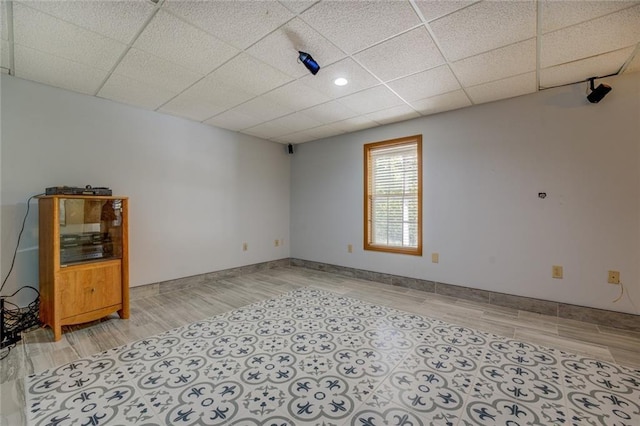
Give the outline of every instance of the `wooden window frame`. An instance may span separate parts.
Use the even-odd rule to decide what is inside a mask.
[[[422,188],[423,184],[422,179],[422,134],[412,136],[370,143],[364,145],[364,250],[411,255],[422,256]],[[375,244],[371,243],[372,228],[371,211],[372,205],[371,201],[372,197],[370,193],[370,153],[377,148],[408,144],[414,142],[417,146],[418,182],[418,201],[417,224],[418,228],[417,237],[417,247],[405,247]]]

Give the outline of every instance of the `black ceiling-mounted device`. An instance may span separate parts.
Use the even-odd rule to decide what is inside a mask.
[[[315,75],[317,74],[320,68],[319,64],[315,61],[311,55],[305,52],[299,51],[298,50],[299,56],[298,58],[312,74]]]
[[[609,85],[605,84],[601,84],[596,88],[594,88],[594,81],[597,77],[593,77],[587,80],[590,82],[590,87],[591,93],[587,96],[587,100],[592,103],[597,103],[605,97],[612,89]]]

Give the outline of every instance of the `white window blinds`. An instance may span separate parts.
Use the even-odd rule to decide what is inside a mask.
[[[419,199],[419,172],[418,141],[375,147],[369,150],[368,184],[369,212],[369,244],[403,248],[416,248],[420,245],[419,232],[419,216],[420,212]]]

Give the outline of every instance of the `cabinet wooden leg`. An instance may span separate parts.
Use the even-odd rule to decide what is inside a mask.
[[[117,311],[118,314],[121,319],[129,319],[130,314],[129,312],[129,308],[127,307]]]
[[[61,326],[54,326],[53,325],[52,330],[54,334],[54,341],[59,341],[61,338],[62,331],[61,330]]]

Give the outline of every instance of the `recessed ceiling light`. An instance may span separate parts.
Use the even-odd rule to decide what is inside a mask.
[[[338,86],[343,86],[347,84],[348,82],[348,80],[344,78],[341,77],[334,80],[334,84]]]

